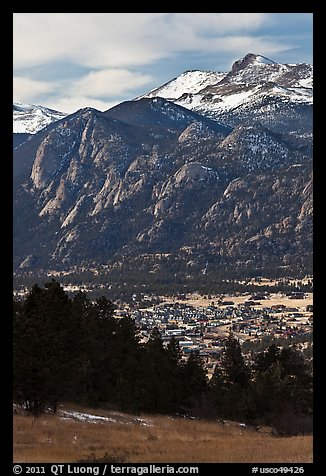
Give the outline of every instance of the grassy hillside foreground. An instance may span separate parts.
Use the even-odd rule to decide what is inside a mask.
[[[150,416],[138,417],[110,411],[78,408],[61,407],[57,415],[44,415],[34,420],[29,416],[15,414],[13,420],[13,434],[14,462],[27,462],[41,463],[45,462],[72,463],[93,454],[99,459],[106,453],[115,457],[115,462],[146,463],[167,463],[198,462],[233,463],[237,462],[304,463],[312,462],[312,436],[276,437],[269,434],[259,434],[255,430],[233,423],[224,424],[196,420],[174,419],[170,417]]]

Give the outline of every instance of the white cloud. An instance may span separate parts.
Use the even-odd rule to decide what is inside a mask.
[[[15,101],[36,102],[39,97],[42,102],[47,93],[51,93],[51,107],[68,112],[87,105],[103,110],[107,108],[106,98],[129,98],[144,93],[147,83],[151,89],[167,80],[163,65],[177,65],[179,57],[186,66],[186,58],[202,57],[204,65],[206,56],[216,57],[216,65],[212,65],[212,69],[220,69],[219,58],[223,57],[223,69],[229,58],[229,68],[233,61],[250,52],[264,55],[274,59],[298,47],[298,42],[286,28],[286,21],[295,22],[296,14],[248,13],[14,13],[13,18],[14,33],[13,50],[14,69],[16,77],[14,81]],[[264,27],[268,29],[274,24],[278,33],[263,36]],[[50,76],[56,66],[55,83],[40,80]],[[284,24],[282,32],[278,28],[280,17]],[[201,68],[201,64],[193,64],[189,67]],[[77,77],[77,71],[82,71],[83,76]],[[155,77],[147,75],[148,68]],[[163,82],[160,78],[160,74],[165,78]],[[78,99],[82,102],[76,107]]]
[[[195,31],[197,35],[201,36],[207,34],[214,34],[214,36],[221,36],[227,33],[236,33],[254,31],[268,21],[269,14],[263,13],[182,13],[172,15],[171,20],[174,26],[173,31],[181,30],[184,32],[188,30],[191,31]]]
[[[14,101],[19,102],[24,102],[26,97],[32,98],[35,100],[43,94],[51,92],[55,85],[51,82],[39,81],[28,78],[20,77],[17,76],[13,78],[13,87]]]
[[[160,18],[162,14],[130,14],[108,13],[103,14],[93,13],[55,13],[47,14],[15,13],[14,18],[14,67],[19,68],[26,67],[59,60],[70,61],[92,68],[117,67],[140,64],[145,64],[160,57],[162,53],[157,52],[156,41],[148,41],[147,32],[153,20]]]
[[[14,13],[14,67],[19,68],[48,63],[52,61],[71,61],[90,68],[115,68],[146,64],[179,52],[193,50],[204,51],[210,40],[232,32],[236,35],[254,31],[268,20],[268,14],[262,13],[135,13]],[[220,51],[224,51],[223,42],[219,44]]]
[[[58,94],[47,101],[43,101],[43,105],[50,107],[56,110],[71,113],[83,107],[92,107],[102,111],[110,108],[119,103],[119,101],[106,100],[103,98],[118,97],[128,92],[132,92],[136,88],[143,86],[152,80],[150,76],[139,73],[132,72],[125,69],[105,69],[107,70],[93,71],[84,76],[80,79],[72,82],[69,86],[62,88],[64,91],[62,97]],[[57,85],[55,90],[60,91],[61,88]]]
[[[278,53],[292,47],[291,43],[283,38],[282,42],[273,41],[267,38],[259,36],[250,36],[246,35],[240,36],[233,36],[227,35],[222,38],[210,39],[207,43],[207,47],[210,51],[214,51],[214,49],[223,50],[223,52],[232,53],[238,56],[234,59],[239,59],[239,56],[251,52],[251,53],[265,55]]]
[[[71,89],[78,95],[85,95],[93,97],[108,96],[117,96],[149,83],[153,79],[148,75],[132,72],[125,69],[107,69],[103,70],[90,72],[79,80],[73,83]]]

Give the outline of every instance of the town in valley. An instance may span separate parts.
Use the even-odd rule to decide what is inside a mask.
[[[141,342],[147,342],[154,328],[158,329],[165,347],[173,337],[178,343],[185,361],[192,351],[196,351],[202,359],[208,378],[212,376],[216,363],[222,355],[226,339],[232,333],[239,341],[249,360],[251,355],[250,350],[268,347],[273,342],[279,345],[296,345],[299,350],[305,351],[313,345],[313,277],[306,277],[301,281],[295,280],[285,281],[294,285],[299,283],[307,287],[308,291],[275,291],[276,280],[259,277],[245,281],[247,285],[253,284],[256,291],[213,294],[202,294],[197,292],[177,293],[166,296],[143,292],[131,293],[126,301],[119,299],[113,301],[115,308],[114,314],[117,320],[128,315],[134,320]],[[80,291],[90,296],[96,291],[96,295],[103,294],[110,296],[110,286],[89,284],[85,285],[65,284],[62,288],[72,296]],[[17,299],[25,298],[29,290],[22,285],[14,294]],[[257,291],[258,287],[271,288],[271,291]],[[312,351],[305,357],[312,361]]]

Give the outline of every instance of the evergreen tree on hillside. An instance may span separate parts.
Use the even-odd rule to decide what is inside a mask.
[[[115,403],[121,408],[125,410],[137,410],[138,400],[140,396],[139,390],[139,383],[143,369],[141,363],[141,348],[139,342],[139,335],[134,322],[128,315],[118,320],[117,325],[117,342],[116,347],[118,362],[117,361],[118,375],[117,384],[114,399]]]
[[[244,420],[247,410],[247,391],[250,381],[250,372],[247,365],[244,360],[238,340],[231,334],[226,341],[224,351],[220,361],[215,367],[213,375],[209,385],[209,399],[213,407],[212,414],[216,413],[219,417]]]
[[[142,402],[144,409],[148,409],[148,411],[165,413],[168,405],[166,398],[167,386],[167,378],[166,380],[168,366],[167,357],[158,328],[154,328],[151,332],[148,342],[144,346],[144,364],[142,371],[141,385],[143,389],[143,400]]]
[[[248,387],[250,379],[250,371],[247,365],[244,360],[239,342],[235,337],[231,334],[226,341],[223,356],[222,354],[221,365],[226,381],[228,385],[239,385],[242,389],[246,389]]]
[[[76,360],[76,353],[79,349],[75,347],[78,340],[76,321],[72,312],[71,300],[57,281],[53,280],[49,283],[46,283],[44,289],[44,297],[40,310],[45,326],[45,339],[48,339],[49,345],[46,362],[52,375],[48,380],[49,404],[55,412],[59,401],[65,398],[70,394],[72,378],[75,372]]]
[[[249,397],[249,414],[251,419],[253,419],[259,423],[260,421],[266,424],[271,424],[273,419],[273,415],[276,412],[282,412],[282,409],[288,409],[288,405],[286,391],[286,381],[281,377],[282,371],[281,366],[279,362],[273,362],[265,371],[257,371],[255,375],[254,380],[250,388]]]
[[[66,395],[68,384],[73,373],[74,351],[74,340],[75,330],[71,310],[70,301],[58,282],[52,281],[42,289],[36,285],[33,287],[19,313],[15,312],[13,329],[14,337],[14,398],[21,402],[32,414],[38,414],[48,405],[56,412],[58,401]]]
[[[83,324],[85,340],[85,356],[90,365],[88,365],[87,384],[88,392],[87,399],[87,403],[92,406],[96,407],[102,402],[107,402],[111,400],[117,384],[119,368],[119,361],[117,340],[117,321],[114,316],[114,307],[111,301],[104,297],[100,297],[92,305]]]
[[[208,404],[209,408],[208,410],[211,416],[215,418],[217,417],[224,418],[227,414],[226,410],[228,406],[228,389],[229,389],[225,374],[223,372],[221,367],[219,363],[217,363],[214,369],[213,374],[208,386]]]
[[[249,397],[250,405],[250,416],[258,421],[277,426],[279,430],[289,432],[297,426],[299,427],[303,417],[306,425],[307,419],[312,418],[312,411],[313,407],[312,396],[312,376],[308,368],[305,363],[301,353],[291,347],[280,349],[274,343],[265,351],[257,355],[254,362],[254,366],[255,371],[253,380],[250,387]]]
[[[168,360],[173,364],[177,366],[181,365],[182,357],[182,353],[180,348],[179,343],[174,336],[172,336],[168,344],[166,349],[167,351]]]
[[[165,350],[167,358],[167,373],[166,377],[168,385],[167,386],[167,399],[169,403],[167,410],[171,413],[180,412],[183,407],[183,396],[184,392],[183,390],[185,383],[183,377],[183,368],[182,353],[180,348],[179,343],[174,336],[172,336]]]
[[[71,399],[81,404],[92,404],[97,401],[96,394],[96,389],[93,384],[93,363],[96,358],[96,351],[94,348],[92,335],[96,331],[95,326],[96,321],[93,303],[89,299],[86,294],[80,291],[72,299],[72,311],[76,324],[75,348],[76,352],[76,360],[75,371],[72,378],[71,393]]]
[[[200,357],[198,351],[192,351],[187,361],[183,366],[182,373],[182,382],[183,396],[182,400],[184,411],[190,411],[193,407],[197,407],[200,403],[200,401],[207,388],[207,379],[206,375],[201,358]]]
[[[264,372],[268,370],[272,365],[277,363],[279,360],[280,354],[280,350],[276,345],[274,342],[273,344],[269,346],[266,352],[262,352],[258,353],[254,360],[253,365],[253,370],[256,372]]]

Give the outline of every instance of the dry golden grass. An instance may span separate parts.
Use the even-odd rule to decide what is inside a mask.
[[[125,460],[119,462],[148,463],[216,462],[233,463],[237,462],[258,463],[262,462],[279,463],[299,463],[312,462],[312,436],[277,438],[270,435],[259,434],[252,430],[234,425],[227,426],[216,423],[196,420],[173,419],[168,417],[150,416],[145,418],[151,422],[152,426],[144,426],[137,422],[127,423],[128,419],[125,415],[96,410],[92,413],[98,415],[109,416],[122,421],[118,423],[99,423],[83,422],[70,419],[63,419],[58,415],[45,415],[33,421],[32,417],[14,414],[14,462],[53,463],[72,463],[93,453],[99,458],[106,453],[121,456]],[[78,411],[93,412],[79,408]]]
[[[277,294],[272,294],[267,298],[261,301],[261,305],[253,306],[258,308],[265,307],[269,307],[274,305],[278,305],[282,304],[288,307],[297,307],[301,312],[305,310],[307,305],[313,304],[313,293],[307,293],[307,297],[304,299],[290,299],[289,297]],[[200,306],[205,307],[210,306],[213,301],[216,305],[219,297],[212,295],[210,299],[206,297],[196,294],[194,294],[186,300],[178,299],[174,299],[170,297],[161,297],[165,302],[170,303],[177,302],[194,306]],[[231,300],[237,305],[242,304],[248,299],[249,295],[244,295],[236,296],[231,294],[224,300]]]

